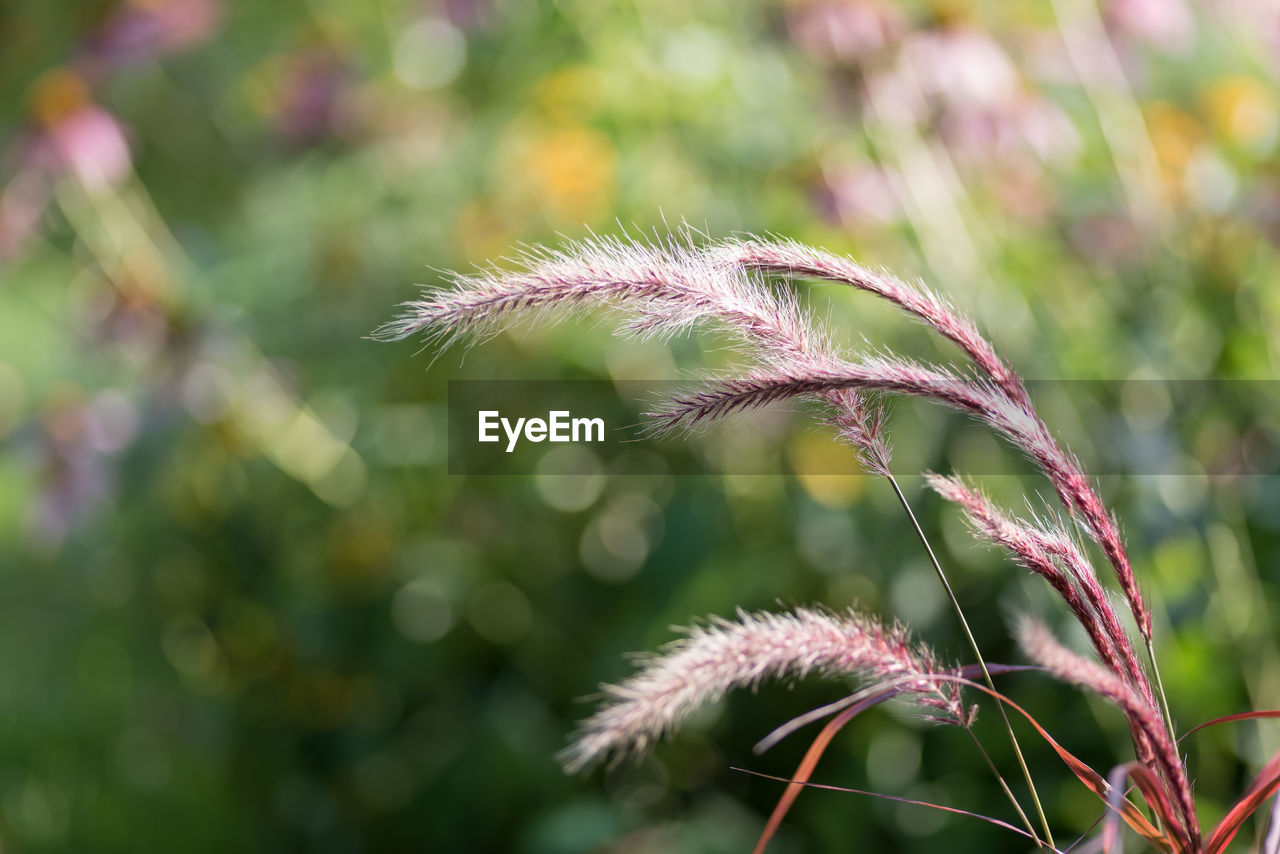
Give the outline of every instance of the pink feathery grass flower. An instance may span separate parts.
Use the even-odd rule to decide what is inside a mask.
[[[979,537],[1006,549],[1019,564],[1045,579],[1061,597],[1088,634],[1098,656],[1111,670],[1121,675],[1152,705],[1155,701],[1150,683],[1122,626],[1109,597],[1103,589],[1092,567],[1060,523],[1040,520],[1030,523],[1010,517],[996,507],[977,489],[957,478],[926,474],[927,483],[942,497],[960,506]]]
[[[737,620],[714,619],[686,631],[686,637],[644,661],[638,673],[620,684],[602,686],[605,698],[599,710],[586,720],[562,759],[567,770],[578,771],[608,756],[646,751],[655,741],[675,730],[691,712],[737,688],[753,688],[766,679],[797,678],[816,672],[829,676],[852,676],[875,683],[898,682],[901,690],[929,719],[963,724],[970,719],[954,684],[935,676],[955,673],[938,665],[928,647],[911,641],[903,627],[885,627],[869,617],[851,610],[843,614],[800,608],[788,614],[739,612]]]
[[[621,335],[662,338],[694,329],[711,328],[731,334],[747,367],[668,402],[652,414],[658,431],[686,428],[748,409],[797,398],[814,398],[828,405],[827,417],[872,472],[891,478],[882,396],[898,394],[928,399],[971,415],[1028,457],[1048,480],[1066,512],[1097,543],[1150,652],[1153,627],[1116,522],[1074,456],[1056,441],[1021,380],[970,320],[932,290],[787,239],[746,239],[697,244],[688,232],[650,243],[599,237],[558,250],[532,249],[517,259],[516,269],[484,269],[405,305],[402,315],[376,332],[375,337],[397,339],[418,333],[443,346],[493,333],[519,319],[561,319],[590,308],[619,313]],[[605,700],[564,755],[565,766],[576,770],[604,757],[643,750],[701,704],[767,677],[857,673],[876,681],[906,678],[914,700],[944,720],[966,724],[967,716],[926,650],[911,645],[900,629],[887,630],[864,617],[800,611],[787,615],[741,614],[737,622],[717,621],[691,631],[688,638],[651,660],[632,679],[605,689]],[[1009,516],[959,479],[930,476],[932,488],[961,506],[980,538],[1006,549],[1020,565],[1047,580],[1088,635],[1098,662],[1073,654],[1033,627],[1022,632],[1027,653],[1060,678],[1092,689],[1119,705],[1129,722],[1143,786],[1161,780],[1156,797],[1177,805],[1174,849],[1198,850],[1200,837],[1190,785],[1156,701],[1153,684],[1090,561],[1057,519],[1025,521]],[[968,366],[955,368],[913,361],[884,350],[855,358],[844,354],[789,289],[772,281],[799,277],[845,285],[882,298],[958,348]],[[1080,764],[1072,766],[1083,781],[1096,785]],[[1160,833],[1130,814],[1141,832]]]
[[[1077,654],[1058,643],[1044,624],[1032,619],[1023,619],[1018,630],[1018,641],[1027,655],[1062,680],[1090,690],[1113,703],[1123,711],[1133,731],[1142,735],[1152,745],[1155,765],[1178,809],[1182,827],[1177,828],[1189,844],[1187,850],[1199,850],[1201,838],[1191,786],[1175,745],[1161,720],[1159,711],[1148,701],[1137,693],[1115,673]]]
[[[883,391],[931,398],[980,419],[1030,458],[1047,477],[1065,508],[1079,519],[1107,557],[1143,639],[1151,642],[1152,624],[1117,524],[1074,456],[1060,446],[1038,414],[1020,379],[967,318],[934,292],[840,257],[787,240],[730,240],[699,247],[687,235],[654,245],[600,237],[559,250],[534,249],[520,258],[524,268],[455,276],[453,286],[406,305],[401,317],[377,331],[376,337],[395,339],[418,333],[443,344],[490,333],[517,315],[560,318],[584,308],[610,308],[624,313],[623,334],[664,337],[699,326],[714,326],[737,334],[740,350],[754,362],[755,373],[679,402],[658,416],[668,426],[678,426],[797,396],[825,398],[839,391]],[[813,323],[789,290],[777,292],[751,274],[814,278],[842,284],[882,297],[960,348],[979,375],[971,378],[936,366],[918,364],[889,353],[852,363],[833,345],[829,334]]]

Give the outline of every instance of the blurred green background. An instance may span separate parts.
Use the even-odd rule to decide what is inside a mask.
[[[790,476],[795,469],[848,470],[848,453],[800,418],[703,438],[725,458],[751,455],[776,476],[718,475],[715,460],[651,477],[607,477],[587,453],[548,455],[535,475],[464,478],[444,472],[447,379],[672,378],[729,361],[716,340],[640,344],[613,338],[608,322],[541,327],[439,358],[364,338],[421,285],[528,244],[686,221],[714,236],[771,230],[929,281],[975,317],[1028,378],[1273,380],[1280,358],[1279,17],[1264,0],[1195,5],[1181,0],[890,3],[885,0],[295,2],[10,0],[0,8],[0,851],[229,851],[743,852],[749,849],[782,787],[731,768],[789,775],[807,743],[802,733],[761,758],[749,746],[786,719],[842,695],[847,687],[813,680],[730,697],[645,761],[566,778],[553,761],[597,684],[627,674],[626,651],[654,649],[695,616],[803,603],[851,604],[906,621],[950,658],[965,650],[921,552],[885,483],[856,475]],[[1179,724],[1280,703],[1276,634],[1280,482],[1269,476],[1280,411],[1262,395],[1250,429],[1210,406],[1188,419],[1150,419],[1151,403],[1047,413],[1069,435],[1102,448],[1119,421],[1240,475],[1104,478],[1154,609],[1165,678]],[[964,737],[883,708],[854,723],[830,748],[815,778],[1007,816],[1009,810]],[[777,851],[1025,851],[1015,836],[974,821],[850,794],[806,792],[775,843]],[[996,553],[973,545],[956,514],[904,478],[992,661],[1016,661],[1005,619],[1030,608],[1067,627],[1044,591]],[[1026,673],[1005,683],[1062,742],[1103,772],[1130,755],[1119,714],[1077,693]],[[1186,743],[1205,821],[1217,817],[1280,743],[1274,724],[1212,730]],[[847,338],[931,358],[955,358],[884,307],[829,287],[810,294]],[[992,469],[1007,452],[992,438],[924,420],[901,424],[894,442],[936,470]],[[1098,804],[1028,732],[1024,742],[1061,840],[1085,832]],[[1037,479],[1012,474],[986,483],[1005,505],[1047,491]],[[978,726],[998,763],[1017,776],[990,709]]]

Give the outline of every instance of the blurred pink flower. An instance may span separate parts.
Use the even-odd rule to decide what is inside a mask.
[[[24,165],[37,169],[53,177],[72,174],[89,190],[97,191],[120,184],[130,174],[131,157],[128,143],[122,126],[108,111],[93,104],[84,104],[34,132],[26,139]]]
[[[889,128],[901,128],[924,125],[932,109],[918,82],[913,77],[909,69],[900,62],[886,70],[867,74],[865,86],[865,98],[873,106],[876,120]]]
[[[881,48],[898,37],[905,28],[901,15],[892,5],[874,0],[812,0],[796,4],[787,16],[787,25],[795,42],[809,55],[821,61],[831,63],[852,63]]]
[[[1080,150],[1082,143],[1079,135],[1066,113],[1047,99],[1039,97],[1027,97],[1022,100],[1017,109],[1019,128],[1022,136],[1033,151],[1044,161],[1054,161],[1070,158]]]
[[[445,18],[453,25],[464,30],[477,30],[487,28],[494,24],[498,17],[494,0],[444,0],[442,10]]]
[[[339,57],[322,50],[303,54],[289,60],[277,85],[275,113],[273,123],[278,134],[290,144],[302,146],[313,145],[326,139],[342,129],[345,117],[342,108],[342,101],[349,79],[348,70]]]
[[[1053,195],[1044,178],[1044,164],[1068,159],[1080,149],[1080,137],[1065,112],[1029,86],[1005,48],[988,34],[959,22],[944,22],[932,29],[907,30],[904,20],[875,0],[841,3],[829,0],[800,1],[787,15],[792,37],[808,52],[827,62],[862,60],[868,51],[880,51],[876,61],[860,64],[862,119],[910,139],[941,143],[952,161],[970,178],[989,179],[996,201],[1021,219],[1040,219],[1049,210]],[[849,226],[896,221],[902,214],[895,189],[895,176],[876,166],[823,163],[816,203],[827,218]],[[832,85],[846,88],[848,77],[833,71]]]
[[[936,97],[948,108],[959,110],[1000,109],[1010,104],[1021,92],[1020,82],[1015,66],[1003,49],[989,36],[972,28],[957,27],[944,30],[914,32],[904,42],[900,59],[926,95]]]
[[[79,74],[65,67],[44,73],[33,85],[29,96],[32,119],[29,128],[15,138],[6,153],[5,164],[11,177],[0,193],[0,258],[13,258],[32,235],[47,204],[53,182],[71,176],[92,193],[120,184],[131,172],[132,160],[124,129],[111,113],[89,101],[87,87]]]
[[[115,8],[88,44],[87,52],[90,57],[111,65],[136,61],[152,56],[184,50],[209,38],[217,30],[222,14],[221,0],[128,0]]]
[[[1173,53],[1186,53],[1195,43],[1195,22],[1190,9],[1183,0],[1109,0],[1105,7],[1107,19],[1114,29],[1122,33],[1148,42],[1162,50]]]
[[[991,164],[991,154],[1014,155],[1030,151],[1041,160],[1049,161],[1069,156],[1079,148],[1079,136],[1064,112],[1025,85],[1012,60],[999,44],[986,34],[967,27],[951,27],[943,30],[914,32],[905,39],[897,67],[875,78],[868,84],[882,121],[893,124],[914,119],[918,125],[929,115],[936,117],[938,135],[957,158],[975,163],[987,163],[998,171],[999,163]]]
[[[1042,161],[1049,162],[1068,158],[1079,149],[1079,137],[1066,115],[1054,105],[1034,95],[1025,94],[998,110],[950,110],[940,117],[939,134],[958,158],[970,161],[987,161],[993,153],[1014,156],[1029,152]]]
[[[820,190],[820,207],[829,218],[849,228],[893,222],[899,218],[901,212],[890,175],[878,166],[865,164],[853,165],[835,162],[824,162],[822,166],[822,182]]]

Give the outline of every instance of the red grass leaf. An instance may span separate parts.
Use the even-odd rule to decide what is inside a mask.
[[[956,679],[960,682],[990,695],[1021,714],[1058,755],[1084,785],[1106,803],[1109,785],[1099,774],[1064,748],[1024,709],[1006,696],[983,685],[970,680]],[[1126,823],[1150,843],[1167,852],[1175,852],[1176,846],[1167,836],[1158,830],[1127,800],[1121,805],[1122,817]]]
[[[1280,752],[1277,752],[1260,772],[1246,791],[1224,817],[1213,833],[1206,848],[1207,854],[1220,854],[1232,840],[1241,826],[1280,785]]]
[[[845,787],[809,782],[804,782],[803,787],[863,795],[912,805],[925,807],[959,815],[975,818],[1014,832],[1029,839],[1035,839],[1028,832],[1000,819],[953,807],[899,796]],[[741,768],[734,768],[734,770],[766,779],[789,784],[795,782],[785,778]]]
[[[1276,718],[1280,718],[1280,710],[1261,710],[1234,714],[1216,718],[1200,724],[1189,730],[1180,737],[1179,741],[1202,729],[1221,724],[1234,722],[1242,720]]]
[[[901,689],[892,688],[873,695],[847,708],[826,724],[810,746],[771,814],[753,850],[753,854],[762,854],[800,792],[807,783],[826,748],[837,733],[851,720],[863,711],[876,705],[899,693]]]
[[[859,714],[901,692],[902,687],[887,689],[849,707],[827,723],[812,743],[775,807],[753,850],[753,854],[762,854],[800,792],[807,784],[819,760],[834,737],[846,724]],[[936,679],[953,681],[969,686],[989,695],[1020,713],[1059,756],[1081,782],[1101,799],[1107,802],[1108,784],[1099,774],[1063,747],[1024,709],[1006,696],[968,678],[937,674]],[[1133,804],[1126,800],[1121,803],[1121,816],[1132,829],[1149,842],[1164,851],[1173,853],[1179,847],[1150,823]]]
[[[803,727],[836,713],[861,699],[858,694],[854,694],[796,717],[775,729],[754,746],[753,751],[758,754],[763,754],[787,737]],[[988,663],[987,668],[990,675],[1001,675],[1014,672],[1043,671],[1044,668],[1033,665],[1012,665]],[[960,673],[968,678],[975,678],[983,673],[979,665],[969,665],[960,669]]]
[[[852,704],[829,722],[815,738],[775,807],[753,850],[753,854],[762,854],[801,791],[805,786],[823,753],[838,731],[861,712],[895,696],[907,689],[910,680],[900,685],[890,686]],[[791,724],[787,724],[767,737],[757,747],[757,752],[763,752],[791,731]],[[993,674],[1000,674],[1040,668],[1017,665],[988,664],[988,671]],[[975,676],[981,672],[980,665],[968,665],[959,671],[967,677]],[[808,723],[805,715],[793,722]]]

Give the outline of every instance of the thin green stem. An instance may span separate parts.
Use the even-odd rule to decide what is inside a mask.
[[[964,728],[1012,805],[1037,846],[1043,848],[1043,844],[1039,838],[1033,825],[1010,788],[1007,782],[973,731],[971,726],[966,725]]]
[[[1161,703],[1161,707],[1171,744],[1176,745],[1178,741],[1160,671],[1153,647],[1153,640],[1149,637],[1144,639],[1150,661],[1155,681],[1155,686]]]
[[[892,487],[927,553],[931,563],[955,612],[989,688],[994,692],[995,686],[984,659],[952,588],[929,541],[895,478],[890,473],[886,477]],[[1043,807],[1024,756],[1003,704],[997,698],[996,705],[1026,782],[1047,842],[1050,847],[1056,847]],[[1043,848],[1045,843],[1033,832],[1037,845]],[[1017,808],[1017,803],[1006,786],[1006,790]]]

